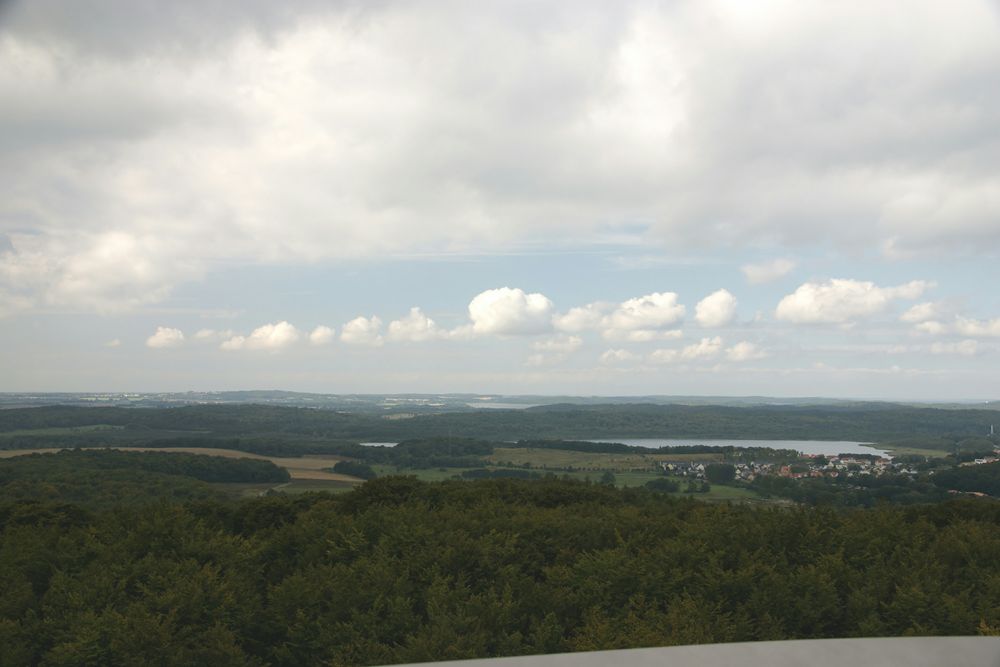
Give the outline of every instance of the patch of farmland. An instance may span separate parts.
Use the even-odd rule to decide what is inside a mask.
[[[344,458],[330,455],[310,455],[299,458],[291,457],[272,457],[235,450],[220,448],[176,447],[169,448],[157,447],[86,447],[80,449],[114,449],[122,451],[143,451],[173,453],[184,453],[217,456],[228,458],[245,458],[269,461],[287,470],[292,479],[350,482],[363,482],[360,478],[327,471]],[[0,450],[0,458],[9,458],[23,455],[60,452],[63,448]]]

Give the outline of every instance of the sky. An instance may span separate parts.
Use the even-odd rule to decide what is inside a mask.
[[[810,0],[536,1],[100,0],[0,2],[0,391],[154,391],[276,389],[338,393],[453,392],[598,395],[670,394],[804,396],[923,400],[1000,399],[1000,4],[996,0],[827,2]]]

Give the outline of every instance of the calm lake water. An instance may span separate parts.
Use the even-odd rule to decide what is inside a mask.
[[[656,448],[679,446],[707,446],[722,447],[726,446],[743,447],[765,447],[777,449],[793,449],[803,454],[822,455],[828,456],[845,453],[852,454],[873,454],[885,456],[885,451],[861,442],[839,441],[764,440],[729,440],[713,439],[709,440],[689,439],[625,439],[603,438],[588,440],[594,442],[615,442],[629,445]]]

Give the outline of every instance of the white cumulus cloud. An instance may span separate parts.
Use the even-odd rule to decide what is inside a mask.
[[[918,323],[940,319],[943,314],[943,304],[936,302],[924,302],[911,307],[900,316],[901,321],[909,323]]]
[[[388,326],[387,339],[391,341],[408,342],[423,342],[444,337],[448,334],[439,328],[433,319],[429,318],[419,307],[412,307],[406,316],[397,320],[393,320]]]
[[[376,316],[367,318],[360,316],[344,324],[341,328],[340,340],[345,343],[377,347],[383,345],[383,339],[380,333],[382,323],[381,319]]]
[[[609,312],[615,309],[615,304],[604,302],[596,302],[581,306],[575,307],[563,314],[556,315],[553,319],[554,327],[559,330],[570,333],[577,333],[600,328],[602,322]]]
[[[685,313],[685,307],[678,303],[678,295],[673,292],[664,292],[651,294],[627,300],[618,306],[607,318],[606,323],[608,329],[629,330],[659,329],[671,326],[681,321]]]
[[[552,326],[553,303],[541,293],[526,293],[518,288],[503,287],[484,291],[472,299],[468,306],[468,311],[475,334],[518,335],[530,335],[544,333],[551,330]]]
[[[730,292],[724,289],[720,289],[703,299],[695,307],[695,320],[703,327],[708,328],[725,326],[733,321],[736,312],[737,300]]]
[[[894,287],[878,287],[873,282],[848,279],[833,279],[823,283],[809,282],[801,285],[795,292],[784,297],[775,310],[776,318],[795,323],[848,323],[856,319],[883,313],[894,300],[919,298],[932,284],[918,280]]]
[[[335,337],[335,331],[333,328],[323,325],[318,325],[309,333],[309,341],[311,345],[318,346],[326,345],[334,341]]]
[[[606,302],[595,302],[571,309],[566,313],[553,317],[555,329],[571,333],[577,333],[588,330],[598,330],[607,341],[643,342],[680,337],[680,331],[666,329],[682,321],[686,308],[678,302],[678,295],[673,292],[662,292],[629,299],[617,304]]]
[[[185,338],[183,332],[179,329],[160,326],[153,335],[146,339],[146,346],[155,349],[161,349],[177,347],[184,343]]]
[[[682,358],[687,360],[710,359],[716,357],[721,351],[723,342],[721,337],[716,336],[711,338],[703,338],[697,343],[684,347],[680,354]]]
[[[276,323],[268,323],[253,330],[249,336],[237,335],[231,337],[220,345],[221,349],[229,351],[242,350],[259,350],[278,351],[294,344],[300,339],[301,334],[295,327],[286,321],[281,321]]]
[[[665,348],[653,350],[648,356],[649,362],[660,364],[668,364],[680,361],[692,361],[713,359],[719,355],[723,348],[723,341],[720,336],[702,338],[699,342],[688,345],[680,349]]]

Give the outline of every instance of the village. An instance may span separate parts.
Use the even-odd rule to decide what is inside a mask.
[[[907,476],[913,479],[920,473],[913,462],[896,462],[892,458],[864,454],[858,455],[844,454],[839,456],[804,455],[802,461],[795,463],[775,463],[739,462],[733,464],[735,481],[751,482],[762,476],[775,476],[791,479],[814,478],[858,478],[872,476],[878,477],[886,474]],[[706,479],[706,468],[712,463],[690,462],[662,462],[661,466],[665,474],[700,480]],[[1000,462],[1000,448],[991,456],[986,456],[958,464],[961,467]]]

